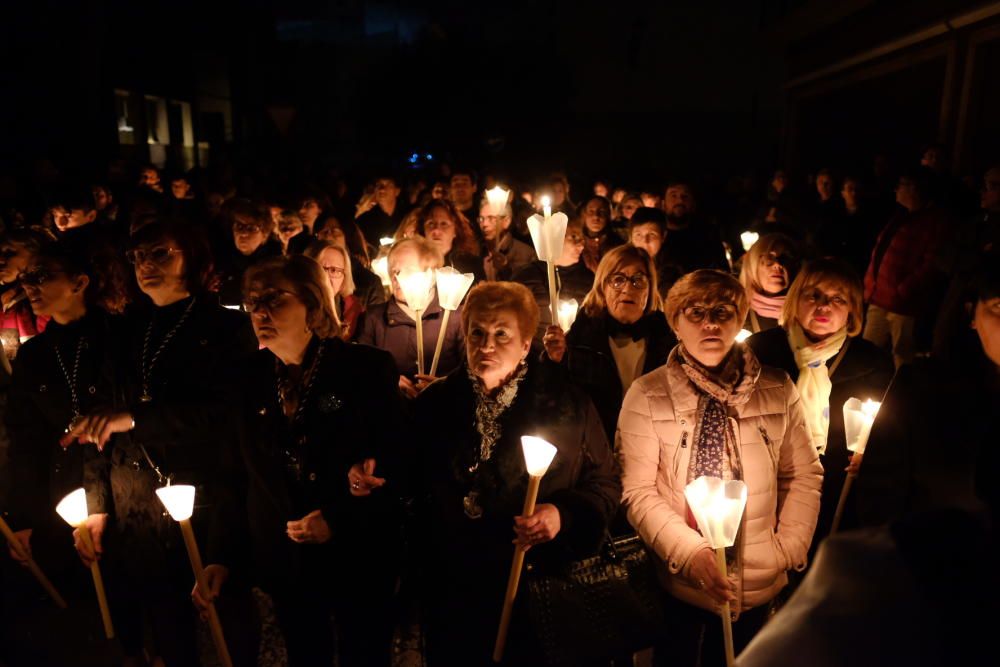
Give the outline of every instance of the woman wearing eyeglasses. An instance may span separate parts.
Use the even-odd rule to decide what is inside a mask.
[[[820,516],[813,544],[817,546],[829,530],[851,458],[846,446],[844,430],[843,405],[851,397],[881,401],[895,371],[891,355],[860,336],[863,319],[863,289],[860,279],[848,263],[833,259],[819,259],[806,265],[790,287],[780,317],[780,327],[750,337],[746,342],[762,363],[784,370],[797,385],[813,444],[820,454],[825,471]],[[843,526],[850,527],[856,521],[852,510],[845,514]]]
[[[569,332],[563,332],[558,325],[549,326],[543,338],[545,353],[550,361],[564,365],[572,379],[586,390],[598,411],[609,440],[613,441],[622,401],[627,390],[638,377],[661,366],[677,342],[662,312],[654,263],[645,250],[630,246],[619,246],[609,251],[599,264],[591,290],[584,299],[579,314]]]
[[[129,656],[141,655],[144,618],[148,618],[157,653],[170,665],[198,664],[194,619],[188,596],[192,578],[178,529],[165,513],[154,491],[171,477],[173,483],[196,485],[195,531],[201,534],[217,513],[227,490],[227,453],[236,450],[234,396],[239,395],[239,373],[258,348],[246,315],[225,309],[207,289],[211,262],[207,244],[198,230],[180,221],[157,220],[134,232],[127,254],[143,297],[126,317],[126,331],[115,370],[121,374],[122,392],[116,409],[87,411],[63,439],[62,445],[94,443],[102,450],[110,443],[110,479],[89,485],[88,494],[113,498],[113,522],[103,513],[93,513],[89,521],[98,553],[110,560],[109,591],[116,629]],[[83,544],[76,544],[82,559],[88,563],[95,557]],[[235,659],[244,649],[235,636],[229,645]],[[102,541],[106,525],[110,535]]]
[[[719,605],[728,601],[737,619],[732,623],[737,654],[765,622],[770,602],[787,582],[786,569],[804,570],[819,508],[823,472],[809,434],[802,404],[793,383],[783,371],[761,365],[750,349],[734,341],[749,308],[745,290],[733,276],[714,270],[699,270],[682,277],[669,291],[665,313],[679,340],[664,366],[636,381],[626,395],[619,422],[619,458],[622,464],[623,500],[630,523],[657,557],[672,623],[667,643],[657,648],[657,663],[677,665],[725,665]],[[702,475],[746,482],[748,498],[736,544],[726,552],[729,577],[719,574],[714,552],[697,528],[684,495],[685,486]]]
[[[365,312],[365,303],[355,295],[355,287],[349,251],[344,246],[325,241],[316,240],[305,250],[304,255],[317,261],[328,279],[333,297],[332,305],[334,314],[341,329],[339,335],[343,340],[350,341],[357,337],[359,317]]]
[[[335,651],[341,665],[389,665],[393,618],[390,604],[396,579],[399,529],[397,504],[403,476],[393,466],[396,449],[404,445],[403,405],[396,389],[397,373],[390,355],[367,346],[348,344],[339,338],[329,282],[316,261],[303,256],[270,259],[249,269],[244,282],[244,305],[262,349],[247,365],[243,394],[240,459],[245,469],[246,491],[235,519],[219,529],[221,543],[240,544],[239,533],[249,534],[252,581],[271,595],[291,666],[333,665]],[[220,551],[221,559],[206,568],[216,590],[241,560],[239,547]],[[334,612],[337,628],[331,633],[330,612]],[[196,605],[205,601],[196,594]]]
[[[61,242],[44,245],[18,279],[35,315],[50,320],[44,332],[24,343],[14,364],[5,418],[11,441],[9,452],[9,521],[21,541],[51,576],[61,579],[70,566],[73,573],[81,574],[71,544],[69,527],[52,511],[63,497],[84,484],[84,475],[106,475],[106,459],[92,447],[60,448],[59,440],[79,416],[95,409],[111,407],[116,399],[114,378],[107,373],[122,323],[108,314],[120,312],[124,306],[125,272],[120,263],[106,256],[96,263],[77,248]],[[111,498],[94,495],[89,499],[94,512],[106,512]],[[12,549],[11,557],[21,560]]]

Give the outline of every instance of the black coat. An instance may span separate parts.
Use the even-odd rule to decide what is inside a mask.
[[[350,344],[336,338],[313,344],[323,349],[307,397],[299,410],[300,420],[292,425],[281,411],[277,391],[277,360],[269,350],[258,351],[244,379],[240,447],[244,470],[245,503],[218,543],[229,546],[217,556],[224,562],[240,559],[239,526],[249,537],[256,581],[268,590],[283,589],[299,582],[328,583],[353,577],[393,577],[392,563],[399,531],[398,500],[404,490],[406,471],[397,458],[407,434],[396,369],[389,354],[367,346]],[[286,523],[320,509],[334,536],[327,544],[296,545],[286,536]],[[348,470],[366,458],[376,459],[375,476],[387,478],[387,484],[368,497],[356,498],[349,493]]]
[[[481,438],[475,426],[475,400],[472,382],[464,367],[426,389],[415,402],[416,432],[423,436],[419,446],[423,531],[427,544],[418,551],[424,555],[425,593],[432,633],[428,636],[429,650],[438,656],[450,649],[465,653],[468,665],[491,651],[513,551],[513,519],[522,512],[528,478],[521,448],[520,436],[537,434],[559,449],[539,488],[538,503],[552,503],[560,510],[561,530],[553,541],[535,546],[526,553],[527,562],[552,566],[589,555],[597,549],[611,517],[618,509],[621,492],[618,466],[593,406],[581,390],[565,383],[565,376],[541,364],[532,363],[511,406],[500,418],[502,433],[490,460],[480,465],[476,482],[468,470],[480,450]],[[463,499],[475,485],[484,516],[474,520],[465,515]],[[429,646],[438,631],[447,632],[449,646]]]
[[[16,529],[49,527],[68,528],[55,512],[55,507],[64,496],[85,484],[84,474],[95,476],[86,483],[106,491],[107,459],[92,445],[74,445],[63,449],[58,443],[74,415],[68,376],[72,378],[79,349],[76,385],[80,414],[86,414],[97,409],[114,407],[117,386],[112,371],[111,354],[119,339],[122,322],[95,309],[81,319],[65,326],[50,320],[45,331],[23,344],[13,365],[13,375],[5,418],[11,439],[10,454],[11,489],[9,494],[12,526]],[[92,512],[101,511],[109,504],[103,494],[90,497]],[[60,367],[56,348],[61,356],[64,369]]]
[[[593,402],[600,417],[609,441],[613,441],[624,394],[616,363],[611,351],[607,316],[592,317],[581,311],[567,335],[567,352],[563,363],[572,381],[583,389]],[[640,320],[646,343],[646,354],[642,373],[648,373],[663,365],[677,341],[662,312],[653,310]]]
[[[552,323],[547,266],[546,262],[538,260],[519,270],[510,280],[523,284],[531,290],[540,311],[539,327],[535,337],[540,341],[546,327]],[[558,298],[563,300],[574,299],[580,304],[593,286],[594,274],[582,260],[571,266],[555,266]]]
[[[881,400],[892,379],[894,368],[891,355],[863,338],[857,337],[846,340],[847,349],[830,378],[832,385],[830,400],[830,423],[825,454],[821,458],[824,469],[820,514],[813,542],[814,549],[829,531],[845,478],[850,453],[847,449],[844,429],[843,404],[850,398]],[[762,364],[783,369],[795,383],[799,373],[785,329],[779,327],[753,335],[746,342]],[[845,513],[843,527],[847,528],[856,521],[852,503],[850,513]],[[836,356],[827,361],[828,367],[835,364]]]
[[[230,244],[220,259],[219,284],[218,292],[220,304],[227,306],[237,306],[242,304],[242,287],[243,277],[247,269],[259,261],[281,255],[281,244],[274,240],[269,240],[263,243],[255,252],[248,256],[241,253],[237,250],[230,239]]]
[[[879,525],[914,513],[939,511],[943,509],[980,510],[984,501],[996,511],[1000,494],[997,490],[997,446],[1000,441],[1000,427],[996,418],[1000,411],[1000,384],[994,367],[978,373],[961,366],[930,359],[900,368],[877,416],[855,486],[858,515],[863,526]]]

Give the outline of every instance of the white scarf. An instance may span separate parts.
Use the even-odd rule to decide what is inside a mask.
[[[830,406],[829,402],[832,386],[826,361],[833,357],[839,352],[847,338],[846,327],[818,343],[811,342],[806,336],[801,326],[796,320],[788,326],[787,335],[799,372],[797,387],[802,401],[807,426],[814,446],[821,455],[826,449],[830,417]]]

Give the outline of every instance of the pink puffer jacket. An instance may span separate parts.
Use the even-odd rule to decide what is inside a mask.
[[[823,471],[816,451],[811,445],[796,387],[783,371],[764,366],[750,400],[735,410],[733,429],[738,441],[748,496],[743,522],[743,551],[737,559],[738,603],[733,610],[746,610],[770,601],[787,582],[786,569],[804,570],[818,514]],[[686,577],[691,557],[709,543],[686,522],[687,509],[685,493],[699,393],[682,369],[676,347],[664,366],[640,378],[628,390],[620,416],[616,443],[622,469],[623,499],[629,521],[662,562],[660,579],[667,591],[679,599],[708,610],[718,610],[712,599]]]

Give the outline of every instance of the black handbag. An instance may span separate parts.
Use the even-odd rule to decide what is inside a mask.
[[[565,570],[554,572],[529,567],[527,581],[529,619],[547,665],[554,666],[599,663],[653,646],[665,631],[666,623],[659,584],[650,555],[637,534],[621,538],[606,540],[599,555],[571,563]]]

